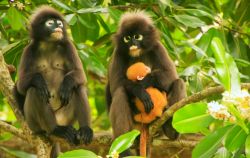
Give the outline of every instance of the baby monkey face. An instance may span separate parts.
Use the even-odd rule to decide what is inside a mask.
[[[50,38],[49,39],[53,41],[57,41],[62,39],[63,37],[63,28],[64,26],[62,21],[58,19],[49,19],[45,21],[45,23],[46,31],[47,29],[50,35]]]
[[[124,39],[124,43],[126,43],[128,45],[129,49],[129,55],[133,57],[137,57],[140,56],[141,52],[141,48],[143,39],[143,35],[141,34],[132,34],[134,35],[130,35],[124,36],[123,41]]]

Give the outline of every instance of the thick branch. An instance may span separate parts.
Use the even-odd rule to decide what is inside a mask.
[[[4,60],[4,58],[2,52],[0,52],[0,85],[0,90],[3,94],[3,95],[7,97],[7,100],[12,109],[16,116],[18,120],[22,123],[23,121],[23,117],[21,113],[18,109],[17,104],[12,94],[12,89],[13,91],[14,84],[9,73],[9,71],[7,67],[7,65]]]
[[[22,130],[19,129],[3,121],[0,121],[0,126],[2,131],[3,130],[7,132],[9,132],[14,135],[21,138],[21,139],[26,140],[27,140],[27,139]]]
[[[222,86],[218,86],[216,87],[211,87],[204,90],[193,95],[183,99],[173,105],[163,113],[163,116],[154,122],[150,127],[150,134],[151,136],[155,134],[164,123],[165,122],[171,117],[173,116],[174,112],[175,112],[182,107],[187,104],[197,102],[202,100],[208,97],[209,96],[216,94],[220,94],[220,93],[224,92],[224,88]],[[250,83],[243,83],[241,88],[250,89]]]

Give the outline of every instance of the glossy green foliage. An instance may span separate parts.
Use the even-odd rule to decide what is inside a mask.
[[[207,104],[205,103],[192,103],[194,104],[189,104],[175,112],[174,116],[173,117],[173,123],[172,121],[173,126],[178,132],[183,133],[195,133],[199,132],[205,128],[207,128],[214,119],[207,113]],[[189,126],[192,125],[191,127]]]
[[[201,141],[194,149],[192,153],[192,157],[195,158],[208,158],[212,157],[219,148],[221,145],[221,143],[224,138],[226,134],[232,126],[228,126],[221,128],[215,131],[207,136],[202,140]]]
[[[112,144],[109,151],[109,154],[116,153],[114,152],[120,153],[124,151],[133,145],[133,143],[136,138],[141,133],[137,130],[133,130],[116,138]]]
[[[81,149],[76,150],[70,151],[69,151],[62,154],[60,154],[58,158],[98,158],[98,156],[94,153],[90,151]]]

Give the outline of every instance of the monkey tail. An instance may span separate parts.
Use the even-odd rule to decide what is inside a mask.
[[[14,100],[15,99],[16,100],[19,110],[23,113],[24,113],[24,109],[22,108],[24,108],[25,96],[24,96],[18,92],[17,87],[17,85],[15,85],[13,89]]]
[[[148,139],[149,129],[147,124],[142,123],[141,129],[140,140],[140,156],[147,158],[146,157],[148,152],[147,149]]]

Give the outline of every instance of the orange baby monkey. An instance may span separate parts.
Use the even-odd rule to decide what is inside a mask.
[[[146,90],[148,94],[149,94],[154,105],[153,109],[147,114],[145,111],[143,103],[137,98],[135,98],[135,104],[137,108],[141,113],[135,115],[134,118],[135,121],[148,124],[149,123],[156,119],[156,117],[161,117],[162,114],[164,109],[167,105],[167,96],[165,92],[162,92],[160,91],[156,88],[152,87],[148,87]],[[135,81],[143,80],[143,79],[147,74],[151,73],[151,69],[143,63],[141,62],[137,62],[129,67],[126,74],[128,79],[137,82]]]

